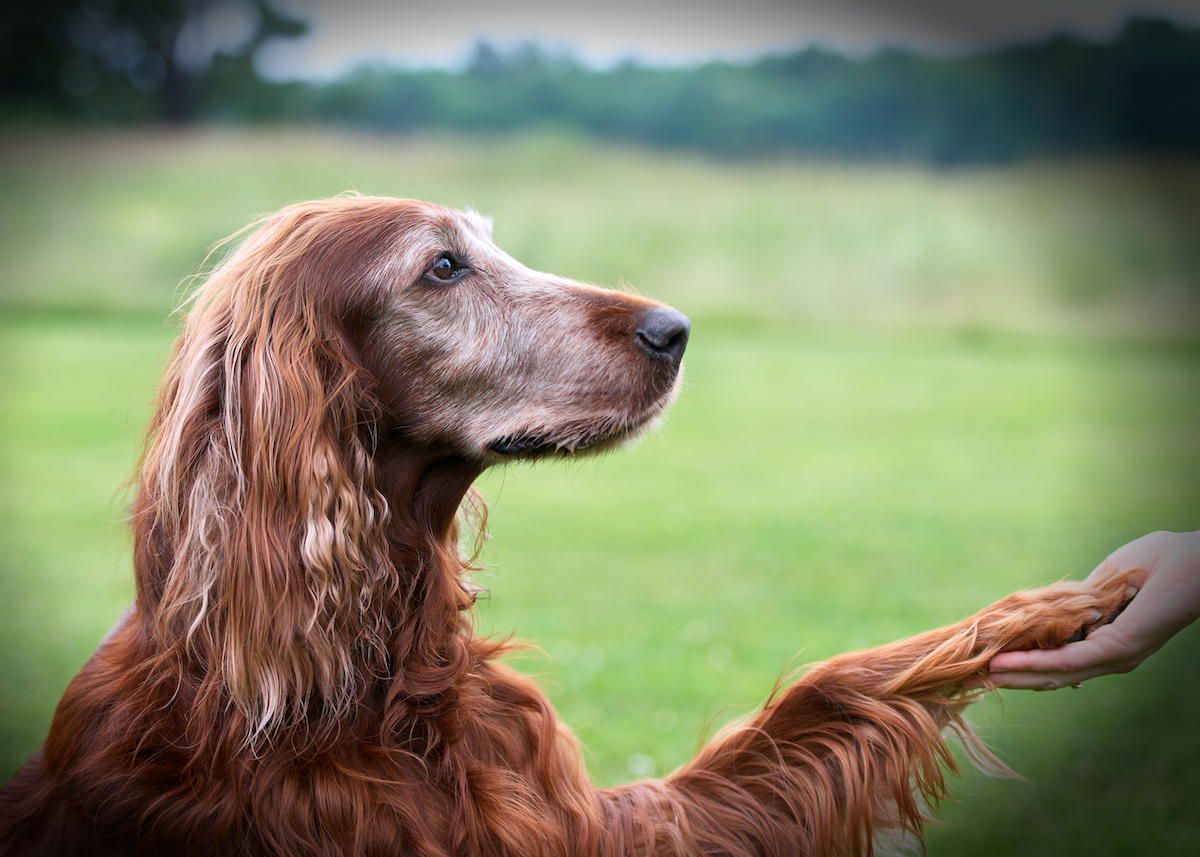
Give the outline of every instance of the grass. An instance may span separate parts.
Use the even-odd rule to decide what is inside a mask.
[[[239,135],[220,133],[11,137],[0,141],[0,174],[9,204],[0,205],[0,256],[6,261],[0,304],[160,314],[215,240],[288,202],[351,190],[431,199],[492,214],[503,246],[532,266],[606,283],[626,281],[687,309],[695,319],[811,326],[982,328],[1060,333],[1065,329],[1157,333],[1169,327],[1197,327],[1194,296],[1200,251],[1188,216],[1200,206],[1200,165],[1189,163],[1086,163],[935,173],[919,167],[858,167],[782,162],[735,165],[587,146],[557,137],[472,144],[336,136],[292,131]]]
[[[1171,204],[1196,188],[1196,167],[1092,165],[936,175],[906,168],[712,164],[542,140],[473,147],[316,137],[280,149],[278,135],[142,136],[6,143],[0,328],[0,557],[0,772],[12,771],[44,735],[57,695],[132,597],[120,485],[129,472],[173,329],[164,312],[207,245],[257,211],[347,186],[475,205],[497,216],[500,240],[535,265],[601,281],[630,280],[696,317],[684,392],[662,431],[611,457],[492,472],[481,483],[492,510],[480,628],[536,642],[545,654],[521,658],[587,745],[590,770],[602,784],[671,770],[718,724],[754,706],[787,667],[952,621],[1015,588],[1086,573],[1111,548],[1152,528],[1194,529],[1200,501],[1200,402],[1194,394],[1200,349],[1187,337],[1196,252],[1167,217]],[[931,855],[1193,853],[1200,840],[1200,745],[1193,730],[1200,692],[1193,675],[1200,639],[1193,628],[1135,673],[1055,694],[1007,694],[974,714],[993,745],[1029,782],[964,778],[932,834]],[[1171,329],[1155,319],[1175,305]]]

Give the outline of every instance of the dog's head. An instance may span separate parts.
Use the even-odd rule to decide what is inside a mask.
[[[192,662],[204,664],[213,700],[233,699],[254,737],[310,716],[304,712],[345,713],[372,676],[396,671],[399,647],[421,653],[427,673],[417,685],[428,692],[466,662],[455,636],[423,641],[421,635],[445,632],[464,603],[456,562],[443,562],[447,574],[413,582],[446,555],[454,512],[475,475],[484,467],[506,459],[601,449],[631,437],[662,413],[677,389],[689,322],[680,313],[651,301],[530,270],[497,248],[485,219],[421,202],[380,198],[341,197],[289,207],[263,221],[198,289],[162,386],[143,464],[136,510],[139,605],[152,616],[158,640]],[[414,621],[413,591],[436,618]]]
[[[531,270],[496,246],[490,221],[478,215],[415,202],[364,200],[363,205],[388,207],[395,213],[394,230],[362,275],[377,303],[357,327],[364,363],[376,379],[386,421],[418,442],[444,444],[490,463],[508,458],[601,449],[634,435],[663,412],[676,390],[690,325],[681,313],[646,299]]]

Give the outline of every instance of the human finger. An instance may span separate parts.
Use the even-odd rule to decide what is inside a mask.
[[[1100,666],[1111,659],[1112,653],[1104,643],[1096,639],[1090,638],[1053,649],[1037,649],[1012,651],[997,655],[989,662],[989,671],[994,672],[1022,672],[1057,673],[1089,669]]]
[[[987,676],[987,683],[996,688],[1041,691],[1055,690],[1065,687],[1077,686],[1086,680],[1120,671],[1106,665],[1084,670],[1046,673],[1042,672],[1002,672],[992,673]]]

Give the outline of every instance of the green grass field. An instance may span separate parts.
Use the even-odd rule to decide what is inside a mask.
[[[175,323],[167,315],[211,242],[281,203],[351,188],[473,206],[495,216],[499,241],[530,264],[580,278],[631,284],[693,315],[684,392],[663,429],[632,448],[603,458],[494,471],[481,484],[492,510],[479,627],[537,643],[545,653],[521,658],[586,744],[593,776],[602,784],[672,770],[719,724],[752,708],[788,667],[953,621],[1013,589],[1084,574],[1112,548],[1150,529],[1195,529],[1200,505],[1200,353],[1194,302],[1200,251],[1176,217],[1200,205],[1200,166],[1089,164],[936,174],[908,167],[722,164],[545,139],[456,145],[278,133],[49,137],[3,142],[0,253],[0,777],[13,770],[43,737],[60,691],[132,597],[121,483],[129,475]],[[964,776],[931,835],[931,855],[1194,854],[1200,842],[1200,684],[1195,680],[1200,634],[1193,628],[1135,673],[1052,694],[1006,694],[974,711],[986,737],[1028,782]]]

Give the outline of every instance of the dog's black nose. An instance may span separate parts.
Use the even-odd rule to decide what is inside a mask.
[[[669,361],[675,366],[679,366],[690,334],[690,322],[685,315],[669,307],[654,307],[644,311],[638,321],[635,334],[635,338],[640,348],[652,357]]]

